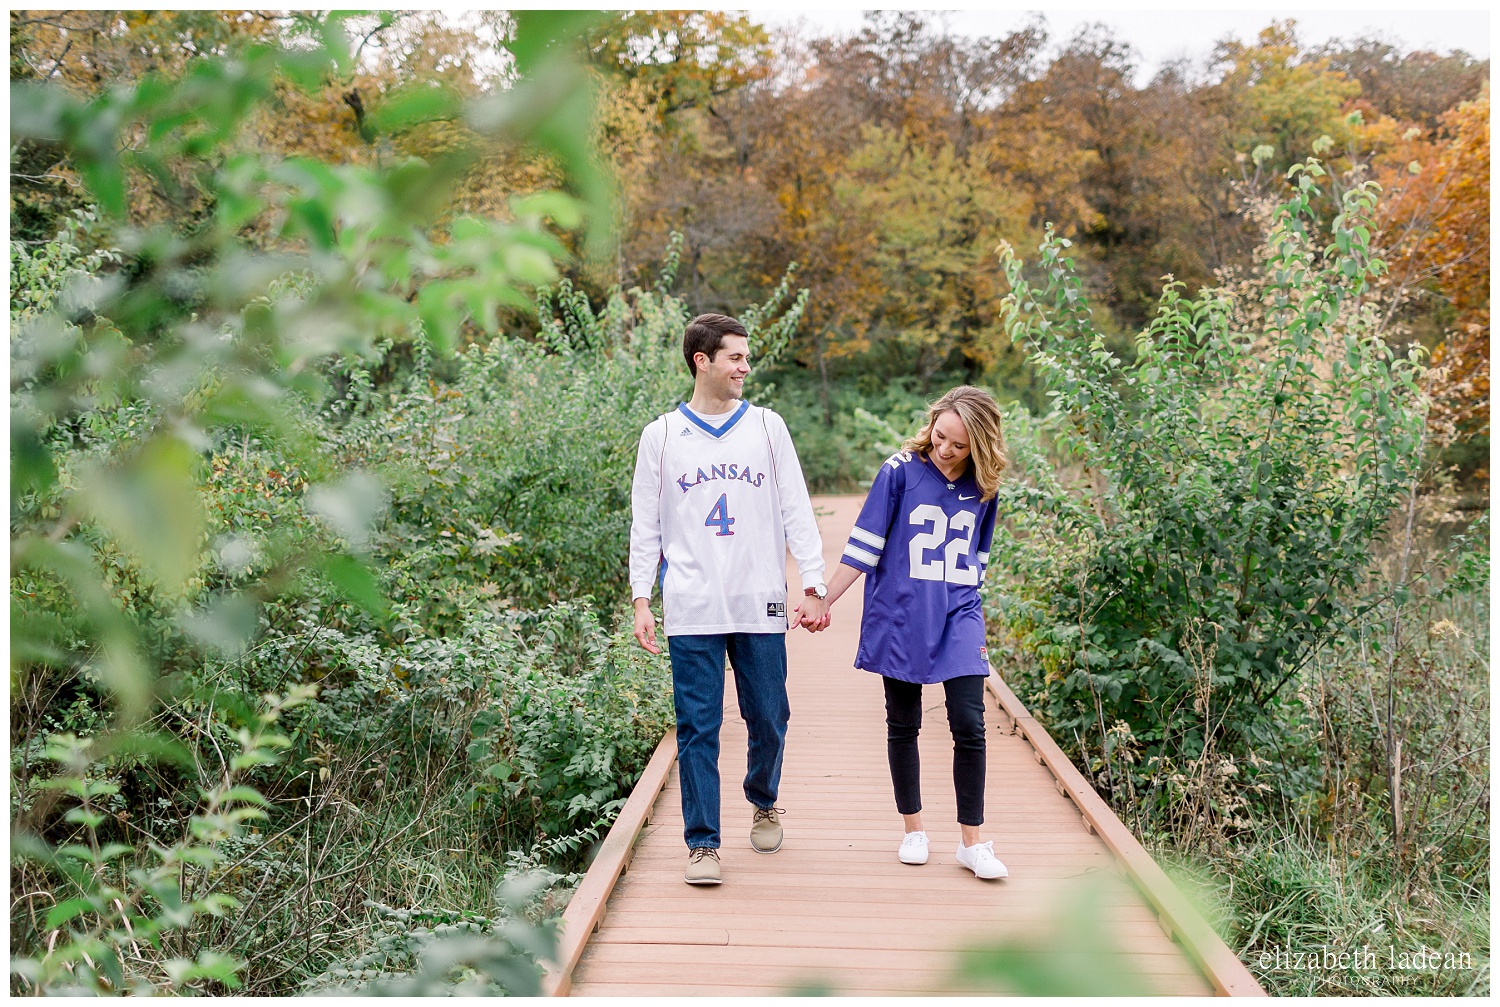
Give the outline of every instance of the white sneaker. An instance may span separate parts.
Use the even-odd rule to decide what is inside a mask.
[[[966,847],[960,842],[957,848],[956,856],[959,863],[973,871],[976,877],[984,879],[995,879],[1008,877],[1007,867],[993,854],[993,839],[970,847]]]
[[[929,856],[929,840],[924,830],[906,833],[898,852],[898,857],[902,863],[912,865],[921,865],[927,863]]]

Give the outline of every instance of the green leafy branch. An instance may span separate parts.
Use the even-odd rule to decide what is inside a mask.
[[[275,727],[283,712],[312,699],[313,687],[299,687],[282,697],[268,696],[251,721],[233,730],[237,751],[221,768],[219,782],[202,794],[203,806],[189,820],[186,834],[167,846],[150,842],[146,866],[131,866],[143,860],[134,844],[104,840],[100,833],[112,816],[110,806],[120,787],[101,774],[121,749],[106,738],[81,738],[68,733],[48,737],[42,756],[59,767],[57,773],[35,786],[70,803],[61,820],[74,829],[70,840],[54,846],[32,831],[12,833],[12,855],[36,864],[66,887],[45,915],[41,929],[48,934],[45,954],[12,958],[11,970],[27,991],[63,995],[147,994],[208,988],[207,982],[234,989],[243,961],[207,948],[189,957],[173,946],[172,935],[201,915],[221,916],[238,906],[237,900],[214,891],[214,870],[226,858],[225,844],[244,837],[250,824],[267,818],[265,797],[241,780],[257,767],[275,765],[291,741]],[[182,760],[180,746],[164,745],[155,754]]]

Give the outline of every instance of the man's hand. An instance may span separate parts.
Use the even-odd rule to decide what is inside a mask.
[[[818,598],[814,596],[806,596],[793,612],[797,617],[797,624],[811,632],[817,632],[827,628],[830,623],[829,607],[826,599]]]
[[[661,650],[656,641],[655,618],[649,607],[649,600],[644,598],[636,598],[634,602],[635,615],[634,620],[634,636],[641,647],[652,654],[660,654]]]

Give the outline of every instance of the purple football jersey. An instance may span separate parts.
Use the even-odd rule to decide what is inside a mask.
[[[954,482],[947,481],[934,464],[913,453],[901,452],[888,459],[877,474],[840,561],[866,574],[865,600],[856,667],[897,679],[924,684],[988,672],[984,621],[979,589],[989,557],[998,500],[983,501],[971,467]]]

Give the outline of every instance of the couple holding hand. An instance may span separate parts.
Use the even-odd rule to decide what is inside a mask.
[[[781,416],[743,401],[743,383],[751,368],[747,330],[728,315],[706,314],[693,319],[684,332],[683,354],[695,381],[692,399],[647,425],[641,436],[633,482],[630,563],[636,639],[649,652],[660,653],[649,598],[659,582],[672,673],[689,885],[720,884],[720,798],[718,759],[727,655],[749,737],[744,793],[754,809],[749,837],[753,850],[770,855],[782,846],[781,810],[776,805],[788,718],[785,556],[789,546],[803,579],[804,597],[791,613],[798,625],[815,632],[829,625],[831,607],[862,573],[868,577],[856,667],[882,675],[885,692],[889,763],[905,834],[897,852],[902,864],[924,864],[929,842],[920,817],[918,738],[923,684],[943,683],[954,746],[954,779],[961,836],[956,859],[980,878],[1005,878],[1007,870],[981,836],[986,761],[983,690],[989,670],[979,590],[992,542],[998,481],[1007,463],[998,407],[991,395],[970,385],[952,389],[932,405],[920,433],[881,466],[832,578],[825,586],[821,541],[795,449]]]

